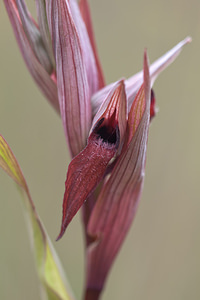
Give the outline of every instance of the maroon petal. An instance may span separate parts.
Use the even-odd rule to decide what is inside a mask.
[[[92,134],[89,139],[87,147],[78,155],[73,159],[69,166],[67,176],[65,187],[66,187],[64,196],[63,207],[63,215],[61,232],[59,235],[57,240],[61,238],[63,234],[74,215],[75,215],[86,199],[103,177],[106,168],[109,162],[116,152],[117,144],[116,132],[113,138],[113,143],[109,142],[103,142],[103,140],[95,134]]]
[[[88,226],[88,232],[97,238],[96,242],[88,248],[87,258],[88,262],[87,267],[87,290],[101,290],[103,286],[109,270],[115,258],[133,220],[141,193],[143,184],[146,155],[146,150],[148,135],[150,112],[150,83],[147,59],[145,54],[144,61],[144,83],[138,92],[130,111],[128,121],[128,128],[126,136],[126,140],[120,156],[109,178],[103,187],[92,213]]]
[[[18,9],[14,0],[3,0],[12,25],[17,41],[23,57],[28,68],[32,76],[36,82],[39,87],[48,99],[54,108],[59,112],[59,106],[57,92],[57,86],[54,80],[50,76],[44,68],[36,57],[34,52],[30,44],[23,27],[19,14]]]
[[[79,5],[82,17],[85,23],[87,29],[88,35],[90,39],[91,44],[94,54],[98,71],[99,86],[98,88],[100,89],[104,87],[105,86],[105,82],[101,65],[99,59],[97,51],[96,43],[95,41],[93,29],[92,22],[89,5],[87,0],[80,0]]]
[[[120,129],[123,116],[126,121],[126,114],[121,103],[126,102],[126,98],[124,86],[124,82],[122,80],[118,85],[111,97],[106,109],[103,114],[99,117],[90,134],[86,148],[75,157],[69,165],[65,187],[66,187],[63,202],[63,214],[61,231],[57,239],[60,239],[64,233],[67,226],[87,198],[101,180],[104,174],[108,164],[115,154],[120,142]],[[106,98],[105,102],[107,102]]]

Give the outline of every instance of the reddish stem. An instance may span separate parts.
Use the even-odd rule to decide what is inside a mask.
[[[92,289],[88,288],[86,291],[84,298],[84,300],[98,300],[100,299],[100,295],[101,291],[100,290]]]

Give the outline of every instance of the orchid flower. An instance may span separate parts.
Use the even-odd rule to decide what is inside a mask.
[[[89,7],[87,0],[82,0],[78,3],[74,0],[36,0],[37,14],[37,21],[30,15],[24,0],[4,0],[5,5],[20,49],[29,71],[41,90],[58,113],[60,113],[67,142],[71,154],[72,160],[68,168],[63,203],[63,214],[60,234],[57,239],[62,237],[68,225],[82,206],[83,224],[86,241],[86,274],[85,299],[98,299],[105,283],[108,273],[134,218],[142,191],[144,180],[147,144],[150,121],[156,114],[155,97],[152,88],[154,81],[161,72],[174,61],[181,51],[184,45],[191,41],[189,37],[182,41],[155,62],[149,67],[146,49],[144,55],[143,70],[135,75],[128,79],[121,79],[106,86],[98,55],[94,35]]]

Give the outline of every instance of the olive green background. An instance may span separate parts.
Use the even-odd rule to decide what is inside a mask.
[[[189,34],[193,39],[192,44],[186,46],[178,60],[160,76],[154,86],[159,112],[151,125],[149,138],[145,186],[138,212],[133,225],[111,271],[102,299],[107,300],[135,299],[140,300],[200,300],[200,184],[199,180],[200,160],[199,156],[200,152],[200,97],[199,93],[200,81],[200,0],[173,0],[166,1],[150,0],[141,1],[125,0],[95,0],[90,1],[99,52],[106,77],[107,83],[114,81],[121,77],[128,77],[141,69],[142,65],[143,49],[147,47],[151,63]],[[0,5],[0,133],[4,136],[14,152],[21,166],[28,183],[35,205],[53,242],[60,228],[62,199],[64,191],[64,184],[69,158],[61,121],[40,92],[28,72],[20,54],[2,1]],[[0,300],[34,300],[39,299],[39,288],[19,194],[10,178],[0,171]],[[82,228],[79,214],[74,219],[62,240],[54,244],[63,263],[76,296],[80,300],[83,285],[84,263]],[[34,1],[28,0],[29,6],[34,11]]]

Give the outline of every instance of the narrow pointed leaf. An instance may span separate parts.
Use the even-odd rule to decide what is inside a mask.
[[[0,165],[7,174],[20,186],[25,190],[27,190],[27,186],[21,170],[10,148],[3,137],[0,134]]]
[[[88,134],[91,124],[91,113],[90,94],[86,70],[83,58],[80,41],[68,1],[62,0],[46,0],[47,10],[47,14],[50,31],[52,37],[54,54],[55,54],[57,74],[57,80],[60,110],[66,137],[71,151],[72,156],[77,155],[85,146]]]
[[[105,85],[105,81],[103,75],[102,66],[101,68],[100,62],[98,56],[96,44],[95,40],[94,35],[93,29],[92,22],[89,5],[87,0],[80,0],[79,5],[82,17],[86,26],[88,34],[94,54],[97,67],[98,71],[99,89],[103,88]]]
[[[117,254],[122,243],[133,220],[141,193],[143,184],[145,162],[146,158],[146,150],[148,134],[150,114],[150,83],[147,59],[145,54],[144,61],[144,82],[137,94],[130,111],[128,121],[128,128],[122,152],[109,178],[102,189],[92,213],[88,226],[88,233],[97,238],[95,243],[88,248],[87,258],[88,262],[87,269],[87,290],[101,290],[104,284],[107,275],[115,257]]]
[[[4,0],[4,3],[13,28],[14,33],[19,46],[21,52],[27,66],[33,78],[41,90],[47,98],[56,111],[59,112],[59,106],[57,92],[57,86],[55,80],[51,78],[51,77],[44,68],[38,60],[35,55],[31,47],[28,39],[24,31],[19,15],[17,7],[15,1],[11,0]]]
[[[38,216],[29,192],[28,187],[18,163],[15,157],[5,139],[0,135],[0,167],[2,167],[8,175],[12,177],[15,181],[21,188],[24,210],[25,210],[28,227],[30,231],[31,244],[33,245],[37,268],[37,271],[43,288],[46,293],[48,300],[72,300],[71,291],[66,289],[67,285],[67,281],[55,251]]]
[[[151,86],[153,86],[153,84],[156,79],[162,71],[166,69],[177,57],[178,56],[185,45],[191,42],[191,38],[187,37],[173,48],[153,63],[150,67]],[[125,81],[126,83],[126,90],[128,101],[128,111],[129,111],[137,92],[143,81],[143,71],[140,71],[140,72],[134,75]],[[93,95],[92,100],[92,112],[94,116],[102,103],[102,99],[107,95],[112,87],[113,87],[114,83],[111,83]]]
[[[98,117],[89,137],[87,145],[84,150],[77,155],[72,161],[69,166],[65,186],[65,192],[63,202],[63,215],[61,229],[58,239],[62,237],[69,223],[87,198],[101,180],[106,170],[108,164],[115,154],[120,143],[120,130],[122,127],[122,135],[124,132],[124,122],[126,122],[126,105],[123,104],[126,100],[124,85],[122,80],[109,98],[109,103],[106,98],[104,103],[107,103],[107,108],[100,114],[97,113]]]

